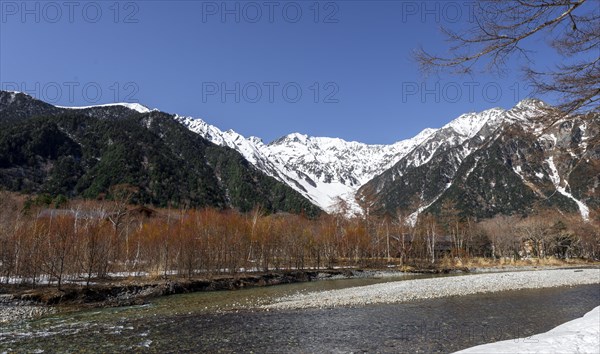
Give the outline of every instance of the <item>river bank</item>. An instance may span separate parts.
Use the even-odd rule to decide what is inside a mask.
[[[76,284],[67,284],[60,289],[45,285],[32,288],[20,285],[0,285],[0,323],[20,321],[47,315],[59,311],[90,308],[102,308],[139,305],[144,304],[154,298],[171,295],[188,293],[212,291],[228,291],[250,288],[324,280],[375,278],[401,278],[413,274],[448,274],[514,272],[556,269],[570,267],[581,268],[581,265],[545,266],[503,266],[479,268],[455,268],[442,267],[425,269],[405,268],[401,270],[393,268],[379,269],[342,269],[287,271],[277,271],[262,273],[244,273],[230,276],[222,275],[206,278],[183,279],[179,278],[153,280],[142,277],[137,277],[98,281],[87,287]]]
[[[600,303],[600,285],[585,285],[570,287],[518,290],[485,294],[459,296],[372,306],[300,309],[296,310],[266,311],[248,307],[260,300],[276,298],[299,293],[364,286],[391,279],[341,279],[251,288],[238,291],[200,292],[153,299],[148,305],[97,309],[60,313],[24,323],[0,326],[0,352],[17,353],[47,352],[82,353],[174,353],[178,352],[269,353],[348,353],[352,352],[401,353],[449,353],[482,344],[516,338],[524,338],[548,331],[561,324],[582,316]],[[411,275],[412,279],[423,279],[432,277],[428,275]],[[434,276],[438,279],[453,279],[457,277]]]
[[[511,290],[549,288],[558,287],[595,284],[600,284],[600,269],[554,269],[544,270],[474,274],[465,276],[430,279],[419,279],[378,284],[361,287],[294,295],[278,299],[273,304],[265,305],[261,308],[268,310],[315,308],[326,308],[360,306],[375,304],[407,302],[417,300],[498,292]]]
[[[438,352],[447,353],[490,342],[526,337],[547,331],[561,324],[581,316],[600,304],[600,284],[565,287],[516,290],[419,300],[397,303],[349,307],[264,310],[259,306],[273,303],[277,299],[301,293],[309,294],[338,289],[358,289],[373,285],[418,279],[439,281],[440,285],[473,275],[396,274],[389,277],[375,278],[334,279],[249,288],[236,291],[205,291],[151,299],[145,305],[65,310],[63,306],[55,306],[60,312],[37,320],[0,326],[0,352],[139,352],[272,352],[276,347],[278,352],[301,353],[346,352]]]
[[[42,285],[32,288],[26,285],[8,284],[0,284],[0,323],[5,323],[26,320],[66,310],[73,310],[91,308],[104,308],[141,305],[155,298],[171,295],[200,292],[231,291],[250,288],[307,282],[318,280],[389,277],[402,277],[409,273],[390,270],[338,269],[340,270],[277,271],[262,273],[244,273],[231,276],[221,275],[205,278],[198,278],[188,279],[184,278],[160,279],[155,280],[139,277],[98,281],[88,286],[73,284],[66,284],[60,289],[46,285]]]

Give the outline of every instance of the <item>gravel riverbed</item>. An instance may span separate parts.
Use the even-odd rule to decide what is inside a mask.
[[[31,319],[50,314],[55,312],[55,309],[51,307],[38,305],[28,301],[14,299],[11,295],[2,295],[0,298],[0,325],[15,322]]]
[[[272,304],[260,306],[264,309],[330,308],[341,306],[360,306],[373,304],[407,302],[412,300],[427,299],[511,290],[583,285],[600,283],[600,269],[560,269],[558,270],[548,270],[479,274],[399,281],[351,288],[293,295],[277,299]]]
[[[43,306],[25,305],[0,305],[0,325],[5,324],[11,322],[16,322],[35,318],[54,313],[54,310],[51,308]]]

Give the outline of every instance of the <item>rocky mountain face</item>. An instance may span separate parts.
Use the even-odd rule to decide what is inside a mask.
[[[233,208],[248,212],[257,205],[270,212],[281,211],[317,215],[321,210],[293,189],[260,171],[235,150],[216,145],[178,123],[172,115],[138,105],[122,104],[87,107],[76,109],[52,106],[21,93],[0,91],[0,188],[27,193],[46,193],[51,195],[80,196],[94,198],[105,195],[110,196],[112,186],[129,185],[136,191],[133,197],[134,202],[159,206]]]
[[[295,189],[324,210],[333,211],[344,205],[350,212],[360,212],[368,207],[373,212],[411,214],[412,220],[423,211],[439,212],[445,202],[451,202],[462,214],[488,218],[498,213],[531,213],[535,207],[556,207],[568,212],[579,212],[584,219],[588,217],[590,208],[599,208],[598,188],[600,172],[598,139],[599,117],[591,115],[559,120],[559,112],[537,100],[524,100],[510,110],[496,108],[477,113],[464,114],[439,129],[426,129],[413,138],[390,145],[370,145],[333,138],[311,137],[296,133],[288,135],[268,144],[255,137],[246,138],[231,130],[224,132],[199,119],[180,117],[175,118],[193,131],[216,144],[233,148],[261,170]]]
[[[462,116],[437,132],[422,144],[397,162],[394,166],[361,187],[357,197],[364,203],[381,212],[395,213],[402,211],[414,220],[418,213],[426,211],[438,212],[445,206],[451,205],[463,214],[483,218],[500,214],[528,214],[538,208],[551,207],[568,212],[579,212],[584,220],[589,218],[589,209],[600,208],[600,116],[594,115],[562,118],[558,112],[538,101],[528,100],[507,111],[491,110],[476,114],[477,125],[467,124],[457,128],[453,124],[470,116]],[[467,132],[463,126],[473,126]]]

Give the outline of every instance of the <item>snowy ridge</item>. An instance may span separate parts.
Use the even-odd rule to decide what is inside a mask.
[[[132,103],[123,102],[119,103],[113,103],[96,105],[86,106],[55,106],[53,107],[64,109],[80,110],[93,108],[104,107],[112,107],[119,106],[127,108],[136,111],[140,113],[148,113],[152,111],[156,111],[156,109],[152,110],[145,106],[141,104],[137,103]],[[10,94],[9,101],[5,104],[10,105],[15,99],[18,94],[22,94],[30,98],[35,99],[35,98],[27,93],[18,91],[2,91]]]
[[[413,138],[405,140],[389,145],[370,145],[353,141],[349,142],[338,138],[312,137],[298,133],[292,133],[266,145],[257,137],[246,138],[232,130],[224,131],[201,120],[188,117],[175,116],[176,120],[215,144],[232,148],[241,153],[248,161],[267,174],[287,184],[326,211],[336,211],[341,201],[351,213],[361,213],[355,198],[356,191],[365,183],[392,166],[401,158],[407,154],[437,131],[433,129],[426,129]]]
[[[235,150],[242,154],[245,159],[261,170],[269,175],[289,184],[281,177],[282,173],[279,169],[263,152],[261,148],[264,145],[260,139],[255,137],[246,138],[232,130],[222,131],[218,128],[207,123],[201,119],[186,117],[175,115],[175,119],[187,127],[192,131],[200,135],[214,144],[221,146],[226,146]]]
[[[120,106],[136,111],[140,113],[148,113],[152,111],[148,108],[138,103],[110,103],[112,104],[107,104],[88,106],[74,107],[58,106],[54,106],[58,108],[78,110],[83,109],[87,109],[101,107],[109,107]]]
[[[420,144],[419,148],[406,157],[405,166],[412,166],[417,167],[422,165],[428,163],[440,148],[453,148],[458,146],[475,137],[486,127],[493,130],[499,126],[504,119],[507,111],[499,108],[495,108],[477,113],[468,113],[460,116],[436,131]],[[469,155],[471,151],[463,151],[463,158]]]

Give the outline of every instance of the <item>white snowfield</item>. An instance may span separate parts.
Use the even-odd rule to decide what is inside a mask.
[[[386,303],[396,303],[422,299],[427,299],[504,291],[509,290],[545,288],[591,284],[600,284],[600,269],[561,269],[555,270],[526,271],[503,273],[494,273],[407,280],[343,289],[292,295],[277,299],[273,303],[261,306],[265,309],[331,308],[341,306],[357,306]]]
[[[558,326],[547,332],[539,334],[526,338],[522,338],[497,342],[473,347],[455,353],[545,353],[588,353],[593,354],[600,353],[600,305],[580,318],[570,321]]]

